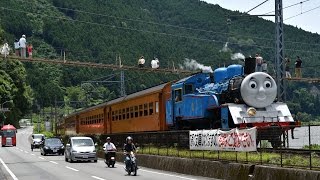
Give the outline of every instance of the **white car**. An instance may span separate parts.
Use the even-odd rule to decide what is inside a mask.
[[[46,137],[42,134],[32,134],[32,138],[31,149],[33,152],[33,149],[40,148],[40,146],[42,142],[45,138]]]
[[[65,160],[66,162],[71,161],[69,162],[80,161],[89,161],[94,160],[92,161],[97,162],[97,155],[95,145],[91,137],[70,137],[68,140],[68,141],[65,148]]]

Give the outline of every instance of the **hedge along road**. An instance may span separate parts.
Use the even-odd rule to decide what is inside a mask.
[[[0,148],[0,158],[1,170],[4,171],[8,179],[21,180],[56,180],[62,179],[92,180],[96,179],[101,180],[128,179],[133,177],[127,176],[123,168],[123,164],[119,163],[116,164],[116,168],[107,168],[102,159],[99,159],[97,163],[88,162],[70,163],[64,161],[64,156],[59,156],[55,155],[49,156],[41,156],[39,149],[36,149],[32,152],[30,148],[30,143],[29,139],[32,132],[32,127],[28,127],[17,131],[17,147],[4,147]],[[159,179],[174,180],[204,180],[209,178],[192,176],[157,170],[155,170],[142,167],[138,170],[138,176],[134,178],[147,180],[151,179],[155,180]]]

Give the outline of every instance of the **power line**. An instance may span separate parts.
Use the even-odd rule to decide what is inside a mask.
[[[194,28],[191,28],[180,26],[175,25],[158,23],[149,21],[144,21],[139,19],[135,19],[125,18],[114,16],[103,14],[96,13],[79,10],[72,9],[68,8],[64,8],[55,6],[46,6],[49,7],[53,7],[59,9],[83,13],[88,14],[101,16],[106,17],[131,21],[146,23],[156,25],[166,26],[171,27],[189,30],[191,30],[203,32],[218,34],[227,35],[238,35],[234,33],[231,33],[219,32],[208,30]],[[251,36],[247,36],[243,35],[242,37],[247,37],[257,39],[274,41],[274,39],[268,38],[264,38]],[[306,44],[311,45],[315,45],[319,46],[320,44],[314,44],[298,42],[290,41],[286,41],[284,42]],[[22,11],[10,9],[8,8],[2,7],[2,9],[5,9],[13,11],[17,11],[21,12]],[[34,13],[30,12],[31,13],[33,14],[44,15],[39,13]],[[311,0],[305,0],[305,1],[298,3],[296,4],[298,4]],[[284,8],[284,9],[289,7],[294,6],[292,5],[290,6]],[[70,20],[66,18],[62,18],[68,20]],[[28,13],[29,12],[24,12],[24,13]],[[59,18],[57,17],[52,17],[55,18]],[[78,20],[73,20],[76,21],[80,21]],[[118,28],[122,28],[120,27],[115,27]],[[49,17],[51,16],[45,15]],[[264,2],[269,1],[267,0]],[[261,3],[262,4],[265,2]],[[92,23],[94,22],[89,22]]]
[[[235,33],[230,33],[220,32],[209,30],[194,28],[192,28],[180,26],[169,24],[159,23],[150,21],[146,21],[138,19],[125,18],[116,16],[109,15],[97,13],[90,12],[81,10],[77,10],[68,8],[53,6],[46,6],[49,7],[53,7],[59,9],[71,11],[77,12],[94,15],[111,18],[120,19],[124,20],[137,22],[150,24],[164,26],[178,28],[188,30],[190,30],[204,32],[216,34],[229,35],[238,35]],[[247,36],[243,35],[243,37],[247,37],[256,39],[267,40],[271,40],[273,41],[275,39],[268,38],[264,38],[251,36]],[[267,1],[269,0],[265,0]],[[308,1],[310,0],[306,0]],[[298,41],[297,43],[299,43]]]
[[[35,13],[24,11],[11,9],[9,8],[2,7],[2,9],[6,9],[6,10],[18,12],[23,13],[28,13],[40,15],[47,17],[63,20],[71,21],[76,22],[93,25],[103,26],[105,27],[121,29],[126,30],[135,31],[139,32],[155,34],[183,38],[196,40],[207,41],[215,43],[225,43],[225,41],[221,41],[213,39],[202,38],[186,36],[187,35],[178,35],[161,32],[157,32],[153,31],[145,30],[138,29],[125,27],[121,27],[113,25],[104,24],[92,22],[78,20],[70,19],[63,17],[59,17],[46,15],[39,13]],[[253,47],[270,48],[274,48],[272,47],[256,45],[245,45],[248,46]],[[243,44],[237,43],[228,43],[230,44],[241,45]]]
[[[213,43],[225,43],[225,41],[220,41],[212,39],[202,38],[194,37],[179,35],[172,34],[160,32],[151,31],[125,27],[121,27],[112,25],[98,23],[71,19],[63,17],[59,17],[47,15],[39,13],[35,13],[26,11],[19,10],[8,8],[2,6],[1,8],[6,10],[11,11],[22,13],[26,13],[33,14],[42,15],[42,16],[56,19],[77,22],[81,23],[86,24],[101,26],[120,29],[145,33],[155,34],[168,36],[182,38],[197,40],[201,41],[205,41]],[[244,45],[240,43],[236,43],[230,42],[228,43],[234,45],[239,45],[251,47],[255,47],[269,49],[273,49],[275,48],[270,46],[254,45],[255,44],[248,45]],[[302,50],[290,49],[285,49],[288,50],[297,51],[311,53],[320,53],[320,52],[306,51]]]
[[[262,5],[268,1],[270,0],[265,0],[265,1],[259,4],[246,12],[246,14],[253,10]]]
[[[305,1],[301,1],[301,2],[290,5],[283,8],[282,10],[292,7],[297,5],[302,4],[305,2],[309,1],[311,0],[303,0]],[[276,11],[271,11],[269,12],[262,14],[265,15],[275,12]]]
[[[293,19],[291,18],[293,18],[301,15],[307,13],[316,9],[320,8],[320,6],[317,6],[317,7],[310,9],[306,11],[302,12],[301,13],[290,17],[283,20]]]

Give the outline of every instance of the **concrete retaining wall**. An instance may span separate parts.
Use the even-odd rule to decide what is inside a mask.
[[[315,171],[296,169],[285,168],[265,166],[255,165],[257,166],[252,165],[236,163],[225,163],[216,161],[212,161],[199,159],[192,159],[171,157],[139,154],[137,156],[137,161],[139,166],[155,169],[180,173],[185,174],[215,178],[221,179],[234,180],[279,180],[320,180],[320,171]],[[117,153],[116,161],[122,162],[124,161],[124,157],[122,153]],[[99,151],[99,157],[104,158],[104,153]]]
[[[262,166],[259,165],[255,166],[252,180],[262,180],[260,179],[267,180],[320,180],[320,171],[316,171],[299,169],[284,168],[278,167]]]

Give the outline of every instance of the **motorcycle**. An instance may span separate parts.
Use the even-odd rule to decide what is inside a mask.
[[[131,175],[132,172],[135,177],[137,175],[137,171],[138,167],[137,166],[135,154],[132,152],[128,153],[130,154],[126,154],[126,157],[125,162],[126,168],[125,168],[129,176],[130,175]]]
[[[106,163],[108,167],[110,167],[114,168],[115,164],[116,159],[115,161],[116,152],[114,151],[108,151],[106,154],[105,163]]]

